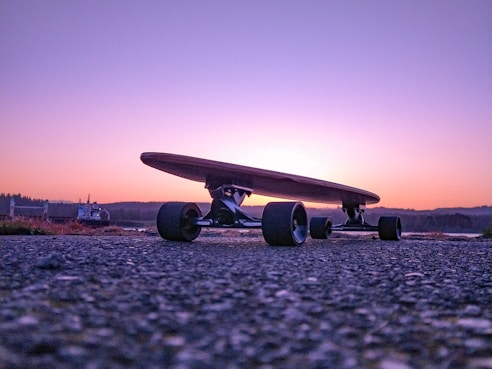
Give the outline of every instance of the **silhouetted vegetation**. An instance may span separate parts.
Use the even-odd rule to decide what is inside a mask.
[[[10,198],[14,198],[15,202],[16,205],[21,206],[43,206],[46,200],[33,198],[19,194],[9,194],[0,193],[0,201],[5,200],[3,201],[7,200],[10,201]]]
[[[437,232],[460,233],[480,233],[490,222],[490,217],[478,215],[474,216],[459,214],[441,215],[443,214],[436,214],[434,215],[402,215],[401,218],[406,231],[417,232]]]
[[[38,222],[31,222],[24,220],[18,221],[2,221],[0,227],[0,235],[42,235],[53,234],[46,229],[42,227]]]
[[[53,223],[37,219],[17,219],[13,221],[8,220],[0,221],[0,235],[84,235],[88,236],[103,235],[130,235],[135,234],[135,231],[126,231],[119,227],[113,226],[94,228],[80,223],[76,221],[61,224],[59,223]]]
[[[488,239],[492,238],[492,226],[491,226],[485,230],[482,235],[483,238],[487,238]]]

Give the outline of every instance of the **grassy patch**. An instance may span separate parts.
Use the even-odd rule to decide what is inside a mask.
[[[482,237],[485,238],[492,238],[492,226],[488,228],[483,232]]]
[[[130,235],[138,233],[131,231],[126,231],[119,227],[115,226],[111,226],[99,228],[93,228],[74,221],[62,224],[51,223],[46,221],[29,219],[17,219],[12,221],[7,220],[3,221],[0,221],[0,235],[84,235],[88,236],[109,235]]]
[[[0,235],[41,235],[52,234],[45,228],[40,226],[39,221],[15,220],[13,221],[2,221],[0,224]]]

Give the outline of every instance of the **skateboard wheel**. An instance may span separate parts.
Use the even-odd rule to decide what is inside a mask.
[[[202,216],[201,212],[197,205],[193,203],[174,202],[163,203],[158,213],[157,222],[157,228],[161,237],[167,240],[178,241],[191,241],[198,237],[201,230],[199,226],[192,224],[191,220]]]
[[[299,202],[271,202],[266,205],[263,212],[262,221],[262,229],[263,235],[267,243],[278,246],[297,246],[302,244],[305,240],[307,236],[307,214],[303,204]]]
[[[379,217],[378,228],[379,238],[382,240],[400,240],[402,230],[400,217]]]
[[[330,218],[326,217],[313,217],[310,221],[310,234],[313,239],[327,239],[329,235],[330,235],[332,231],[331,226],[332,228],[332,222]]]

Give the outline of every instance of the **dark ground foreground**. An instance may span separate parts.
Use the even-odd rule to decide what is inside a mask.
[[[202,237],[190,244],[170,243],[155,237],[11,236],[0,238],[1,261],[0,296],[0,368],[321,368],[368,368],[391,369],[422,368],[492,368],[491,253],[492,242],[488,241],[405,239],[399,242],[383,242],[365,237],[333,237],[325,241],[308,240],[302,247],[268,247],[259,235],[238,237]]]

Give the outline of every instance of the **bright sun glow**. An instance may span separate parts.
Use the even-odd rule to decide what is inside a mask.
[[[247,156],[238,157],[233,158],[235,162],[254,167],[281,172],[306,176],[316,178],[323,176],[323,169],[321,166],[320,155],[313,150],[303,148],[302,150],[293,150],[280,143],[268,144],[260,142],[252,146],[256,149],[247,151]]]

